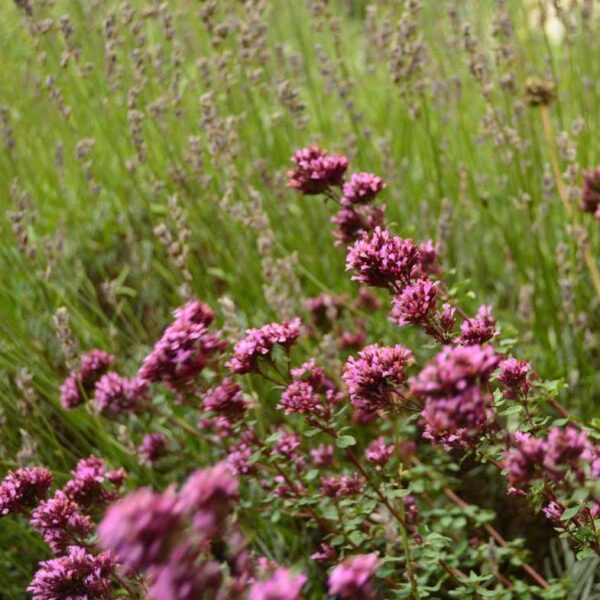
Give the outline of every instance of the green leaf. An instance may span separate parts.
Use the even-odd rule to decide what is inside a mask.
[[[303,432],[303,435],[310,438],[322,432],[318,429],[316,428],[312,428],[314,429],[310,429]]]
[[[270,435],[265,439],[265,443],[269,444],[278,441],[281,437],[282,433],[279,431]]]
[[[567,521],[577,515],[580,509],[580,507],[579,506],[575,506],[565,510],[561,517],[561,521]]]
[[[340,437],[339,437],[336,442],[337,447],[342,448],[344,448],[356,445],[356,439],[352,436],[348,435],[344,435]]]

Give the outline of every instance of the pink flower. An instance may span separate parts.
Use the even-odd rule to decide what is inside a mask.
[[[508,358],[501,363],[498,379],[502,384],[505,390],[505,396],[510,399],[517,398],[522,395],[527,395],[530,388],[529,378],[531,370],[530,364],[526,361],[520,361],[514,358]]]
[[[378,207],[373,205],[357,206],[342,204],[340,210],[329,219],[336,227],[333,234],[336,239],[335,245],[345,244],[346,245],[353,243],[376,228],[384,226],[385,206]]]
[[[490,346],[473,345],[456,347],[446,346],[437,354],[433,361],[426,366],[417,377],[411,381],[411,389],[416,395],[424,397],[442,397],[460,393],[472,385],[487,381],[502,359]]]
[[[589,440],[585,431],[570,426],[565,428],[553,427],[548,435],[544,463],[544,467],[551,478],[558,481],[572,473],[581,483],[585,478],[584,466],[592,462],[595,451]]]
[[[455,318],[456,308],[448,304],[444,304],[441,311],[438,315],[439,322],[442,329],[446,334],[450,334],[454,328],[456,320]]]
[[[253,448],[245,442],[241,442],[229,448],[227,459],[227,463],[233,470],[235,472],[240,475],[246,475],[254,473],[256,471],[256,467],[249,461],[254,453]]]
[[[0,485],[0,517],[10,514],[26,511],[36,505],[39,500],[45,496],[52,483],[52,475],[50,471],[43,467],[29,467],[17,469],[16,471],[9,471]]]
[[[141,443],[138,447],[137,452],[140,457],[143,464],[149,465],[153,465],[157,460],[165,455],[167,450],[167,439],[164,434],[157,432],[159,433],[153,433],[145,434]]]
[[[68,546],[73,544],[74,540],[83,541],[93,531],[93,524],[90,517],[81,513],[79,505],[65,497],[57,496],[57,497],[42,501],[32,514],[30,521],[31,526],[42,535],[43,539],[50,547],[54,554],[59,554],[65,552]]]
[[[354,271],[352,279],[370,286],[387,288],[392,286],[398,291],[404,286],[409,284],[415,268],[420,264],[421,256],[418,248],[412,240],[393,237],[386,231],[377,226],[371,236],[365,234],[362,239],[356,242],[349,248],[346,261],[346,269]]]
[[[337,553],[333,547],[326,543],[320,543],[318,551],[312,554],[310,558],[318,562],[326,563],[330,563],[334,562],[337,558]]]
[[[310,451],[310,454],[314,465],[318,467],[326,467],[330,465],[333,461],[334,455],[334,450],[333,445],[330,444],[326,445],[321,442],[318,447]]]
[[[482,344],[490,340],[499,333],[496,327],[496,322],[491,313],[491,307],[482,304],[478,310],[476,317],[471,319],[467,319],[461,326],[461,334],[458,342],[464,345]]]
[[[373,200],[385,186],[383,180],[379,177],[371,173],[363,172],[351,174],[350,181],[343,185],[343,198],[352,204],[367,204]]]
[[[296,458],[296,451],[300,446],[300,436],[297,434],[285,432],[282,431],[280,437],[275,443],[273,450],[273,454],[282,456],[290,460]]]
[[[405,287],[401,293],[393,298],[393,307],[390,317],[400,325],[411,324],[425,324],[430,318],[436,306],[437,287],[435,283],[427,279],[422,278],[417,280],[412,284]]]
[[[291,159],[296,165],[296,169],[288,171],[289,187],[297,190],[304,195],[314,195],[322,193],[332,186],[338,187],[342,185],[344,175],[348,167],[348,159],[342,155],[329,155],[326,151],[315,146],[296,151]]]
[[[556,524],[560,524],[562,515],[564,512],[564,508],[555,502],[552,501],[542,508],[542,511],[549,520]]]
[[[307,580],[305,574],[293,575],[291,571],[282,567],[278,567],[269,578],[263,581],[257,581],[251,586],[247,600],[300,600],[301,596],[301,590]]]
[[[85,548],[71,545],[67,555],[40,563],[40,566],[27,590],[32,594],[33,600],[84,599],[109,600],[113,597],[112,592],[111,577],[115,568],[115,557],[106,552],[96,556],[89,554]]]
[[[245,413],[248,407],[243,395],[241,387],[229,378],[225,378],[218,386],[208,390],[204,396],[203,403],[203,409],[206,411],[211,411],[231,418],[235,418],[239,417]]]
[[[515,493],[520,489],[528,489],[533,479],[541,474],[542,466],[545,458],[547,446],[545,440],[534,437],[527,433],[517,432],[513,435],[512,444],[512,449],[506,453],[505,460],[505,467],[507,471],[507,478],[510,486],[508,492]]]
[[[367,338],[366,333],[362,330],[353,331],[343,331],[339,337],[338,342],[340,348],[346,350],[353,349],[357,349],[363,346]]]
[[[118,498],[118,489],[123,483],[125,476],[125,470],[107,471],[103,459],[91,455],[89,458],[78,461],[75,469],[72,473],[74,477],[65,484],[59,494],[79,504],[84,510],[97,508]]]
[[[356,599],[354,600],[373,598],[374,592],[372,582],[375,574],[380,566],[380,562],[376,554],[369,554],[365,555],[358,555],[350,557],[335,567],[330,574],[328,580],[328,585],[329,593],[344,599]]]
[[[257,372],[259,359],[269,357],[271,352],[277,344],[288,350],[296,341],[300,335],[301,320],[297,318],[290,322],[279,323],[272,323],[265,325],[259,329],[247,329],[246,337],[236,343],[233,349],[233,357],[225,364],[232,372],[241,374]]]
[[[98,528],[99,542],[102,547],[115,553],[119,561],[127,567],[130,572],[166,562],[172,544],[179,534],[181,519],[181,507],[178,499],[171,489],[161,494],[146,488],[141,488],[122,499],[110,505]]]
[[[183,509],[189,512],[193,517],[194,525],[197,531],[208,537],[213,537],[221,533],[225,519],[230,513],[239,497],[238,486],[238,480],[226,463],[222,462],[212,467],[195,471],[188,479],[181,489],[180,496]]]
[[[114,417],[126,413],[138,413],[144,409],[150,401],[149,390],[149,385],[147,381],[136,377],[130,379],[122,377],[116,373],[110,372],[101,377],[96,384],[94,399],[94,406],[97,412],[109,417]]]
[[[315,391],[313,387],[308,381],[300,380],[296,380],[289,384],[282,394],[278,406],[280,409],[284,410],[285,414],[290,414],[294,413],[312,417],[325,414],[325,408],[321,401],[320,397]]]
[[[387,464],[393,455],[395,448],[394,444],[386,445],[384,437],[379,437],[370,443],[365,452],[365,458],[369,461],[381,466]]]
[[[346,475],[327,477],[321,477],[320,481],[321,485],[321,493],[327,497],[338,498],[351,497],[360,494],[365,484],[364,480],[356,473],[354,473],[350,476]]]
[[[411,495],[406,495],[403,500],[405,515],[406,520],[408,524],[414,526],[418,523],[419,517],[419,509],[415,497]]]
[[[115,360],[113,356],[101,350],[93,349],[82,356],[79,368],[71,372],[60,388],[60,400],[61,404],[65,410],[71,409],[83,404],[92,391],[95,384],[98,380],[108,369]]]
[[[419,244],[418,246],[421,257],[421,259],[419,267],[420,275],[425,276],[437,274],[440,270],[438,265],[438,261],[440,249],[439,243],[434,244],[431,240],[428,240]]]
[[[212,334],[207,329],[213,318],[213,313],[206,305],[201,302],[193,300],[174,311],[174,322],[166,328],[160,340],[156,343],[152,352],[146,357],[138,375],[142,379],[154,382],[162,382],[175,391],[195,379],[214,356],[224,351],[226,343],[219,339],[218,335]]]
[[[582,210],[585,212],[597,215],[597,212],[600,205],[600,166],[594,169],[583,172],[583,178],[584,178],[581,195],[582,199]]]
[[[486,384],[501,359],[490,346],[470,346],[446,347],[438,353],[433,362],[427,365],[416,378],[411,381],[411,392],[425,399],[425,404],[421,414],[425,425],[424,437],[443,444],[447,447],[467,446],[493,426],[493,414],[489,399],[478,386]]]
[[[222,576],[219,565],[216,561],[198,558],[197,553],[191,545],[183,544],[176,547],[171,553],[167,562],[152,569],[152,584],[148,592],[148,597],[153,600],[211,600],[217,597],[222,581]]]
[[[313,358],[304,363],[299,367],[291,369],[291,374],[294,379],[307,382],[316,393],[323,395],[329,404],[336,404],[340,399],[340,391],[336,384],[328,377],[325,371],[322,367],[317,365],[315,359]]]
[[[458,447],[466,447],[478,441],[493,425],[493,414],[489,406],[489,402],[479,388],[474,385],[457,394],[444,398],[428,398],[421,413],[425,426],[423,437],[432,441],[443,445],[448,449]]]
[[[358,291],[358,297],[356,301],[356,307],[367,312],[373,312],[380,309],[382,304],[379,298],[372,292],[368,289],[364,287],[360,287]]]
[[[412,352],[400,345],[389,347],[381,347],[375,343],[366,347],[359,353],[358,358],[350,357],[344,367],[342,377],[348,389],[351,401],[354,406],[363,411],[373,413],[389,405],[394,391],[405,382],[405,369],[412,361]]]

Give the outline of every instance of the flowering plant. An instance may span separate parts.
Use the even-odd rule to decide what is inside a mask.
[[[101,457],[81,459],[68,479],[51,494],[52,474],[42,466],[10,471],[0,486],[0,516],[28,519],[56,557],[41,563],[28,589],[35,599],[149,597],[158,600],[204,598],[262,600],[334,597],[344,599],[422,597],[562,597],[563,583],[546,578],[530,561],[523,538],[506,539],[494,525],[494,512],[467,499],[478,497],[472,490],[457,491],[457,481],[472,476],[505,489],[506,505],[543,514],[554,533],[567,541],[582,560],[600,554],[600,448],[595,431],[572,418],[558,402],[552,387],[537,379],[530,363],[506,352],[491,306],[481,305],[473,317],[464,312],[445,281],[437,245],[396,236],[381,220],[341,234],[339,219],[334,219],[336,244],[347,243],[346,268],[360,287],[356,299],[328,294],[306,300],[305,315],[248,329],[229,347],[212,309],[195,299],[174,310],[173,319],[131,379],[111,370],[117,359],[98,349],[83,355],[60,388],[63,409],[78,410],[89,401],[91,413],[118,428],[121,419],[138,445],[139,468],[155,471],[154,487],[128,485],[125,469],[109,469]],[[288,184],[305,196],[321,195],[344,211],[370,209],[385,187],[381,178],[365,172],[346,177],[349,160],[313,146],[296,153]],[[348,321],[360,334],[344,328],[345,312],[386,319],[397,325],[397,341],[412,327],[426,343],[414,348],[373,339],[362,318]],[[298,538],[286,555],[275,556],[269,541],[292,530]],[[333,337],[338,363],[322,359],[321,342]]]

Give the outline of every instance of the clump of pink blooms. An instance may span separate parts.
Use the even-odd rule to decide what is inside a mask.
[[[503,361],[500,365],[498,379],[504,389],[505,396],[510,399],[515,399],[524,396],[526,397],[531,387],[531,382],[532,374],[530,364],[526,361],[522,361],[512,357]]]
[[[217,386],[212,388],[205,393],[203,400],[203,408],[205,411],[212,412],[234,419],[243,416],[249,406],[244,398],[242,388],[230,378],[226,378]]]
[[[248,600],[301,600],[301,590],[308,578],[303,574],[293,574],[289,569],[278,567],[273,572],[267,579],[257,581],[251,586],[248,596]]]
[[[86,598],[102,600],[109,600],[113,599],[111,576],[114,572],[116,565],[115,556],[108,552],[94,555],[81,546],[70,546],[66,555],[43,562],[26,591],[31,593],[34,600],[44,600]]]
[[[182,307],[175,310],[173,323],[166,328],[161,338],[155,345],[151,353],[146,357],[138,374],[140,379],[152,382],[162,382],[175,391],[180,389],[198,377],[201,371],[226,348],[226,343],[220,339],[219,334],[210,332],[209,327],[214,319],[214,314],[208,306],[201,302],[192,300]]]
[[[90,517],[82,513],[81,508],[77,503],[58,493],[57,496],[41,502],[33,512],[30,521],[32,527],[41,534],[43,539],[50,547],[54,554],[64,553],[70,545],[77,541],[84,541],[93,530],[93,523]]]
[[[410,239],[404,239],[390,234],[388,230],[376,227],[371,236],[366,234],[349,248],[346,261],[346,270],[353,271],[352,280],[358,281],[368,286],[379,287],[400,291],[404,287],[410,284],[415,269],[421,261],[421,256],[418,246]]]
[[[72,478],[68,480],[58,493],[80,505],[85,510],[96,510],[118,498],[120,489],[126,477],[125,469],[107,470],[104,460],[95,456],[91,456],[86,459],[80,459],[72,473]]]
[[[424,400],[425,404],[421,414],[425,425],[424,437],[443,444],[448,447],[468,445],[472,435],[479,436],[493,426],[492,399],[486,389],[486,385],[501,360],[491,346],[469,346],[445,347],[435,358],[433,362],[425,366],[418,376],[411,381],[411,392]]]
[[[300,335],[301,321],[297,318],[290,322],[276,323],[270,323],[258,329],[250,329],[246,331],[246,336],[234,345],[232,358],[225,365],[234,373],[241,374],[259,372],[259,359],[268,360],[274,348],[278,345],[285,349],[291,348]]]
[[[102,414],[109,417],[115,417],[121,414],[128,413],[137,413],[142,411],[149,402],[149,383],[145,380],[138,377],[130,378],[125,378],[113,372],[109,372],[101,377],[96,384],[94,396],[94,406],[98,413]]]
[[[101,545],[106,549],[110,549],[131,572],[161,564],[169,555],[171,543],[175,540],[182,516],[181,500],[175,493],[169,490],[163,493],[155,492],[146,488],[141,488],[115,503],[109,507],[99,527],[98,532]]]
[[[64,409],[72,409],[84,403],[90,396],[96,383],[103,374],[107,372],[110,366],[115,360],[113,356],[102,350],[93,349],[81,357],[79,367],[69,374],[60,388],[60,402]]]
[[[582,208],[583,212],[589,213],[593,214],[596,218],[600,219],[600,166],[594,169],[583,172],[583,184],[581,192],[582,204]]]
[[[288,171],[289,186],[305,195],[317,195],[325,192],[331,187],[340,187],[343,182],[345,173],[348,167],[348,160],[344,155],[330,154],[314,145],[297,151],[291,159],[296,165],[295,169]]]
[[[384,466],[389,462],[393,455],[396,447],[392,444],[387,445],[384,436],[381,436],[371,442],[365,451],[365,458],[369,461],[379,466]]]
[[[342,599],[349,599],[358,600],[359,598],[367,600],[375,598],[375,592],[373,584],[373,578],[380,565],[380,561],[376,554],[368,554],[366,555],[358,555],[350,557],[333,569],[328,578],[328,585],[329,593]]]
[[[165,435],[159,432],[145,434],[140,445],[137,447],[137,452],[142,464],[151,465],[168,453],[168,441]]]
[[[27,468],[22,468],[9,472],[0,485],[0,517],[13,513],[17,513],[26,511],[36,505],[47,493],[52,483],[52,475],[50,471],[43,467],[31,467]]]
[[[367,413],[374,413],[381,409],[391,408],[395,397],[402,399],[402,386],[406,379],[406,369],[413,361],[412,351],[398,344],[392,347],[382,347],[377,344],[372,344],[360,351],[357,358],[351,356],[346,363],[342,376],[347,388],[352,404],[358,409]]]

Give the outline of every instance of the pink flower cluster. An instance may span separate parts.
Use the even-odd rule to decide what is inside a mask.
[[[109,600],[113,599],[111,577],[114,572],[116,561],[112,553],[106,552],[95,556],[82,547],[76,546],[70,546],[67,555],[41,563],[40,566],[27,590],[32,594],[33,600],[84,599]]]
[[[60,400],[61,404],[65,410],[72,409],[84,403],[91,394],[95,385],[98,380],[108,369],[115,360],[113,356],[101,350],[94,349],[81,357],[79,368],[69,374],[60,388]]]
[[[352,473],[352,475],[347,475],[324,477],[320,478],[321,486],[321,493],[325,496],[333,498],[345,498],[359,495],[365,486],[365,480],[357,473]]]
[[[50,471],[43,467],[29,467],[17,469],[8,473],[0,485],[0,517],[15,513],[25,512],[37,504],[47,493],[52,483],[52,475]]]
[[[460,334],[458,341],[463,345],[484,344],[499,334],[496,328],[496,322],[491,313],[491,307],[485,305],[481,305],[475,317],[470,319],[466,319],[462,324]]]
[[[386,186],[381,178],[371,173],[365,172],[351,174],[350,181],[343,185],[343,201],[352,204],[365,204],[371,202],[383,189]]]
[[[117,561],[111,553],[91,554],[90,536],[94,533],[94,525],[91,515],[103,507],[103,503],[117,499],[117,490],[125,477],[124,470],[106,472],[102,459],[91,457],[78,463],[71,479],[49,499],[45,499],[53,480],[50,470],[43,467],[28,467],[9,472],[0,485],[0,517],[12,513],[27,516],[32,527],[49,546],[53,554],[62,556],[41,563],[28,589],[35,599],[42,600],[53,600],[65,598],[97,598],[101,600],[112,598],[112,587],[111,578]],[[108,482],[113,490],[106,488]]]
[[[591,443],[585,431],[570,426],[565,428],[553,427],[546,438],[535,437],[528,433],[516,432],[512,439],[512,447],[505,455],[505,466],[511,493],[518,494],[528,490],[535,479],[544,479],[549,485],[567,486],[575,482],[581,483],[586,480],[596,480],[600,474],[600,450]]]
[[[348,390],[351,402],[357,408],[366,413],[373,414],[379,410],[391,407],[394,394],[402,400],[401,387],[406,379],[405,371],[407,366],[413,362],[412,352],[401,345],[396,345],[392,347],[382,347],[377,344],[372,344],[360,351],[357,358],[350,357],[344,367],[342,377]]]
[[[248,405],[244,398],[242,388],[230,378],[226,378],[217,386],[212,388],[205,393],[203,400],[203,407],[205,411],[213,412],[231,419],[235,419],[242,416],[246,412]]]
[[[301,321],[297,318],[290,322],[276,323],[270,323],[258,329],[248,329],[245,337],[236,343],[233,349],[233,356],[225,365],[234,373],[243,374],[257,372],[259,368],[259,359],[268,359],[276,344],[288,350],[296,341],[300,335]]]
[[[594,214],[596,218],[600,219],[600,167],[593,169],[583,173],[583,184],[581,193],[582,201],[582,209],[584,212]]]
[[[342,244],[347,245],[352,243],[359,239],[368,232],[384,225],[385,207],[373,205],[352,205],[343,202],[344,198],[342,199],[341,209],[329,219],[337,227],[333,234],[336,239],[336,244]]]
[[[69,546],[76,542],[82,543],[93,532],[93,524],[90,517],[82,513],[79,505],[65,496],[60,494],[41,502],[33,512],[30,521],[31,526],[42,535],[43,539],[50,547],[54,554],[63,554]]]
[[[127,476],[123,469],[107,470],[104,461],[100,458],[93,455],[88,458],[79,460],[72,473],[72,477],[57,493],[57,497],[64,497],[76,503],[84,510],[96,510],[113,501],[119,496],[119,490]]]
[[[421,324],[428,325],[433,313],[435,312],[437,292],[437,284],[428,279],[422,278],[417,280],[412,284],[407,286],[397,295],[393,299],[393,306],[390,317],[400,325],[410,324]]]
[[[298,150],[292,158],[298,168],[288,171],[289,186],[305,195],[324,194],[338,201],[340,209],[330,220],[337,226],[334,235],[337,244],[350,244],[377,227],[384,226],[384,206],[376,206],[373,202],[386,185],[381,178],[371,173],[362,172],[352,174],[349,181],[344,182],[344,176],[348,166],[348,159],[341,155],[330,155],[324,150],[312,145],[312,147]],[[341,195],[336,195],[335,188],[342,188]]]
[[[256,581],[249,590],[248,600],[301,600],[301,589],[307,581],[307,577],[303,574],[294,575],[290,570],[279,566],[267,579],[260,581]]]
[[[210,333],[208,328],[214,319],[214,314],[210,308],[200,301],[192,300],[182,307],[175,310],[173,323],[166,328],[161,338],[155,345],[153,350],[145,359],[143,364],[138,373],[139,378],[152,382],[162,382],[175,391],[179,391],[183,387],[195,379],[209,362],[225,350],[227,344],[220,339],[218,334]]]
[[[291,159],[296,165],[296,169],[288,171],[289,187],[295,189],[305,195],[317,195],[325,192],[331,187],[338,187],[342,185],[345,173],[348,167],[348,160],[344,155],[328,154],[326,150],[320,149],[316,145],[296,151]]]
[[[346,269],[354,272],[352,279],[369,286],[395,289],[399,290],[410,284],[415,268],[419,265],[421,258],[418,246],[410,239],[404,239],[390,234],[387,230],[376,227],[371,236],[364,234],[363,238],[357,241],[349,248],[346,261]]]
[[[167,453],[168,446],[168,442],[165,435],[157,432],[145,434],[140,445],[138,446],[137,451],[139,457],[142,464],[148,465],[152,465]]]
[[[511,357],[503,361],[500,365],[498,378],[504,389],[504,396],[510,399],[519,399],[522,395],[526,397],[531,387],[531,378],[532,374],[530,364],[526,361],[521,361]]]
[[[501,360],[491,346],[474,345],[470,346],[445,347],[411,382],[411,392],[426,401],[421,415],[425,426],[424,437],[443,444],[448,447],[469,445],[474,435],[481,436],[493,423],[490,400],[484,387]]]
[[[149,382],[138,377],[130,378],[125,378],[114,372],[109,372],[102,376],[96,383],[94,397],[94,406],[97,412],[108,417],[115,417],[124,413],[139,413],[150,403],[149,388]]]
[[[227,597],[223,570],[220,563],[226,563],[230,578],[227,587],[233,597],[241,597],[242,592],[248,591],[248,598],[263,600],[274,598],[285,600],[300,600],[300,592],[306,580],[305,575],[295,575],[276,564],[260,577],[256,576],[254,561],[247,549],[245,539],[239,528],[230,518],[238,499],[238,481],[226,464],[220,463],[210,468],[198,470],[191,474],[178,493],[170,487],[164,493],[142,488],[110,506],[98,529],[100,546],[114,553],[130,573],[145,572],[149,578],[150,588],[148,594],[151,599],[180,598],[187,600],[206,598]]]
[[[381,563],[376,554],[368,554],[366,555],[358,555],[350,557],[333,569],[330,574],[328,580],[329,593],[336,597],[343,599],[358,600],[371,600],[375,598],[375,590],[373,584],[373,579]]]
[[[315,359],[313,359],[297,368],[291,370],[292,380],[281,395],[278,407],[288,414],[300,414],[312,421],[318,418],[328,419],[331,414],[331,406],[340,400],[340,393],[336,385],[326,377],[324,369],[316,365]]]
[[[365,457],[368,461],[380,466],[386,465],[392,457],[396,447],[392,444],[388,445],[384,437],[380,436],[369,444],[369,445],[365,451]]]
[[[122,499],[110,505],[98,529],[100,543],[106,549],[110,549],[131,572],[157,565],[167,559],[171,543],[176,540],[181,520],[181,504],[179,498],[170,490],[160,493],[145,488],[141,488]]]

